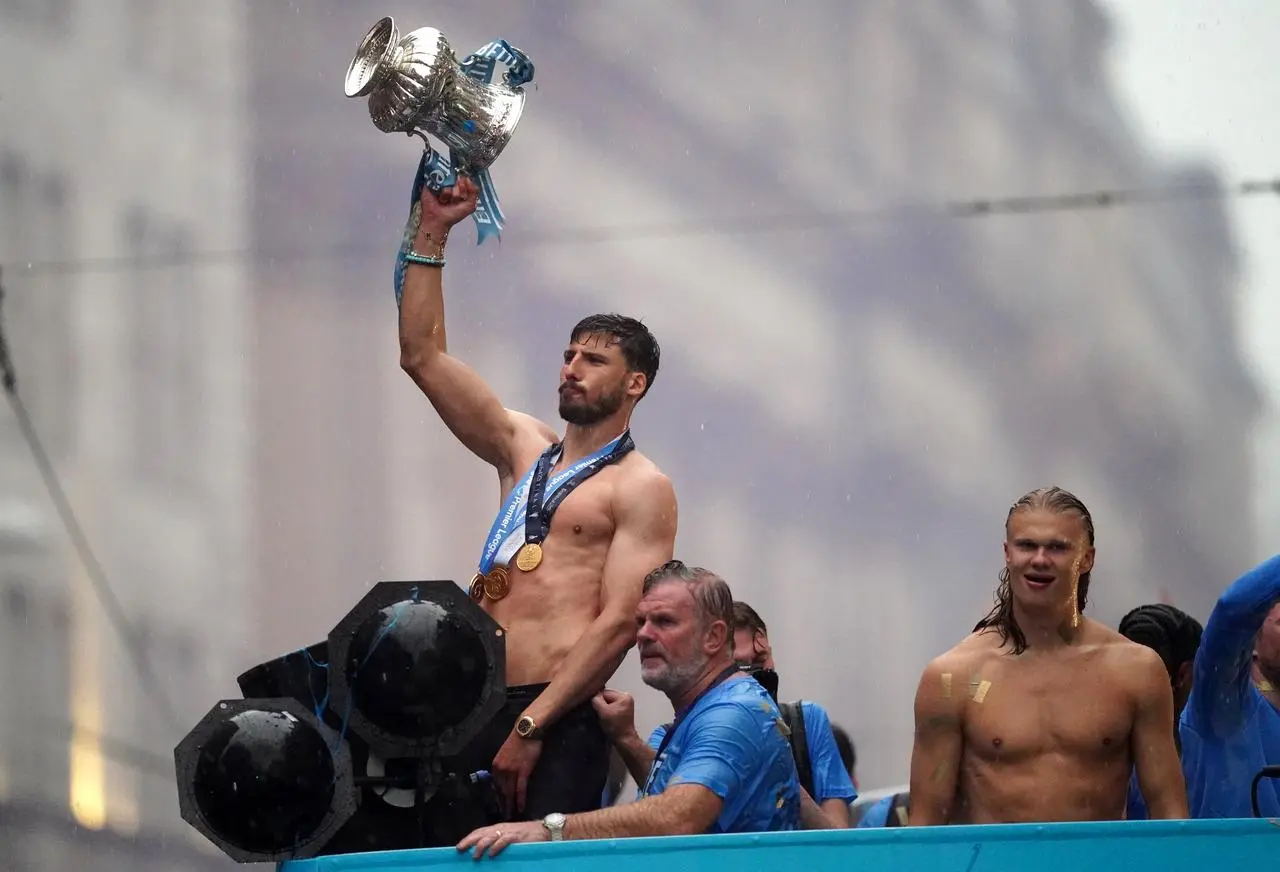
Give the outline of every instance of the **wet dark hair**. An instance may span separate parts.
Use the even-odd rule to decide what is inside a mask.
[[[655,381],[659,367],[661,351],[656,339],[646,326],[638,320],[617,314],[597,314],[586,317],[576,324],[570,333],[570,342],[574,342],[585,336],[593,334],[611,335],[620,349],[629,371],[643,373],[646,377],[644,396]]]
[[[1169,604],[1147,604],[1133,609],[1122,618],[1118,627],[1119,633],[1132,641],[1149,647],[1159,655],[1171,679],[1176,679],[1178,671],[1182,664],[1194,661],[1204,630],[1198,621],[1186,613]]]
[[[1088,547],[1093,547],[1095,539],[1094,526],[1090,512],[1080,499],[1073,494],[1056,486],[1032,491],[1024,495],[1011,506],[1006,518],[1006,531],[1010,520],[1021,509],[1043,508],[1058,513],[1073,512],[1081,517]],[[1002,646],[1012,641],[1014,654],[1022,654],[1027,648],[1027,641],[1014,616],[1009,571],[1007,567],[1000,573],[994,608],[974,627],[974,632],[993,628],[999,633]],[[1081,614],[1086,608],[1091,571],[1080,574],[1076,595],[1076,607]]]
[[[749,629],[753,634],[758,633],[768,634],[766,624],[756,611],[747,603],[740,601],[734,601],[733,606],[734,629]]]

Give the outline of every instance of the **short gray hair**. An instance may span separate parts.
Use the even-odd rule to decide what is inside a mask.
[[[705,627],[718,620],[727,624],[728,638],[732,639],[735,628],[732,593],[726,581],[715,573],[702,567],[691,567],[679,560],[673,559],[656,568],[645,577],[641,595],[646,595],[659,584],[674,581],[684,583],[689,587],[698,620]]]

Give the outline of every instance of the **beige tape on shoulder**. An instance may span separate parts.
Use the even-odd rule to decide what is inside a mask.
[[[952,673],[941,673],[941,691],[943,699],[950,699],[952,695]]]
[[[991,682],[987,680],[981,680],[972,696],[974,702],[981,704],[987,695],[991,686]]]

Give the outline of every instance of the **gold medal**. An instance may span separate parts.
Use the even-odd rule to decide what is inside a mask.
[[[483,579],[483,594],[489,599],[495,601],[503,599],[509,594],[510,586],[507,568],[500,566],[496,566]]]
[[[468,591],[470,598],[477,603],[483,599],[484,595],[484,576],[480,573],[476,573],[471,580]]]
[[[532,571],[540,565],[543,555],[543,551],[540,544],[530,542],[523,545],[517,554],[515,561],[517,566],[521,571],[528,572]]]

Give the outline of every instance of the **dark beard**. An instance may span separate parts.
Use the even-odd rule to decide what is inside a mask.
[[[602,395],[596,403],[586,404],[567,403],[562,394],[559,405],[559,413],[561,418],[571,424],[582,426],[590,426],[600,422],[617,412],[622,403],[624,393],[620,390],[615,393]]]

